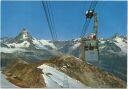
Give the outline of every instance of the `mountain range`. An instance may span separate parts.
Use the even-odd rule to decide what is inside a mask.
[[[56,44],[54,44],[51,40],[37,39],[30,35],[30,33],[25,29],[23,29],[17,36],[13,38],[5,37],[1,38],[0,42],[1,44],[1,62],[2,70],[4,70],[6,74],[8,74],[6,70],[10,71],[14,71],[10,69],[8,69],[10,65],[11,64],[15,63],[17,60],[21,60],[24,61],[23,64],[23,66],[25,62],[25,65],[30,64],[37,62],[39,62],[45,60],[45,61],[49,60],[53,61],[55,59],[52,57],[59,57],[63,55],[72,55],[77,58],[79,58],[80,54],[80,49],[79,51],[80,43],[80,38],[64,41],[56,41]],[[115,77],[116,76],[125,81],[127,81],[127,37],[121,36],[118,34],[116,34],[112,37],[107,39],[101,38],[99,38],[99,62],[96,66],[104,71],[112,73]],[[85,84],[86,83],[88,83],[84,81],[86,80],[76,79]],[[52,68],[46,65],[45,65],[42,67],[45,67],[49,69],[51,69]],[[57,85],[58,87],[62,86],[60,83],[59,86]],[[87,84],[87,85],[92,87],[92,85]],[[58,73],[61,75],[63,75],[63,73]],[[69,78],[69,80],[73,81],[75,80],[73,80]],[[92,65],[94,64],[92,63],[91,63],[87,62]],[[80,82],[79,84],[82,86],[83,86]],[[45,86],[45,84],[42,84],[42,86]],[[101,87],[105,87],[107,85],[105,85]],[[74,76],[77,76],[73,74],[71,74]],[[33,70],[36,71],[40,71],[38,70]],[[61,70],[65,73],[67,73],[63,71],[64,70]],[[99,85],[95,85],[95,87],[97,86]],[[41,73],[41,72],[42,71],[38,72]],[[26,85],[23,86],[26,87]],[[58,67],[60,68],[59,65]],[[15,69],[14,66],[13,68]],[[42,68],[41,66],[40,68]],[[45,72],[44,70],[43,72]],[[42,81],[41,79],[40,81]],[[22,86],[21,84],[20,86]],[[36,84],[35,86],[37,86]],[[11,79],[10,80],[11,82]],[[39,84],[40,86],[40,83]],[[34,85],[33,86],[34,88]]]

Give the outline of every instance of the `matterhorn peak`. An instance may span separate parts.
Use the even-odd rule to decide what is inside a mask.
[[[32,37],[25,28],[23,28],[18,36],[17,35],[15,39],[17,40],[15,41],[19,41],[30,40],[32,39]]]
[[[28,33],[28,32],[24,27],[21,31],[21,33]]]
[[[24,27],[21,32],[22,39],[26,39],[30,36],[29,35],[26,29]]]

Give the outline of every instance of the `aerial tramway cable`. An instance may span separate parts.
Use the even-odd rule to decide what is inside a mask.
[[[91,19],[86,19],[86,21],[83,26],[82,32],[80,36],[80,38],[83,38],[84,37],[86,33]],[[97,1],[91,1],[91,3],[89,7],[89,10],[95,10],[96,4],[97,6]]]
[[[43,2],[45,1],[42,1],[42,4],[44,8],[45,14],[48,24],[49,28],[52,38],[53,41],[56,46],[56,44],[57,36],[55,28],[55,25],[53,17],[53,13],[52,13],[50,5],[48,5],[47,1]],[[67,87],[69,87],[68,82],[68,80],[66,76],[64,75],[63,87],[69,88]]]
[[[50,5],[48,5],[47,1],[42,1],[42,3],[44,10],[47,22],[48,22],[48,26],[50,31],[53,42],[55,45],[56,39],[57,41],[57,36],[55,28],[55,25],[53,17],[53,13],[52,13]]]
[[[51,5],[49,5],[49,8],[51,12],[50,11],[51,15],[51,19],[53,23],[53,32],[55,36],[55,40],[57,40],[57,35],[56,31],[55,24],[53,16],[53,12],[51,10]]]
[[[49,6],[47,2],[46,2],[47,7],[48,9],[48,13],[50,18],[52,29],[55,41],[57,38],[57,33],[56,35],[55,25],[53,17],[53,14],[51,10],[51,6],[49,2]]]

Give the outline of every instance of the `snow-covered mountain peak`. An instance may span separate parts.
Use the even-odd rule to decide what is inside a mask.
[[[115,41],[118,42],[118,43],[123,41],[123,39],[122,38],[117,36],[117,37],[114,38]]]
[[[15,37],[15,41],[19,41],[17,42],[21,41],[19,42],[23,41],[28,40],[26,41],[31,41],[33,38],[32,37],[25,28],[23,28],[18,36]]]
[[[21,31],[22,39],[27,39],[29,37],[28,33],[26,29],[24,29]]]
[[[116,33],[113,37],[112,39],[117,42],[122,42],[123,38],[118,34]]]
[[[31,47],[29,46],[34,44],[32,44],[32,40],[33,38],[32,37],[24,27],[19,34],[20,35],[18,35],[10,41],[6,41],[5,45],[6,44],[9,48],[26,48]]]
[[[33,38],[32,43],[39,47],[40,48],[44,48],[45,49],[49,48],[53,49],[57,49],[53,43],[47,40],[42,39],[40,40],[39,40],[35,38]]]
[[[118,43],[123,42],[127,43],[126,42],[125,36],[122,36],[117,33],[112,37],[112,40]]]
[[[8,46],[6,47],[11,48],[23,48],[38,49],[47,49],[45,50],[50,49],[57,49],[55,45],[54,45],[52,41],[41,39],[42,40],[36,39],[36,38],[31,36],[27,30],[23,28],[19,34],[19,36],[18,34],[15,38],[8,40],[7,39],[4,43],[3,41],[3,45],[6,45],[4,47]]]

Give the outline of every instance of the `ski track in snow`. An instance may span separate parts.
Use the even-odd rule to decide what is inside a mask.
[[[88,86],[86,86],[77,80],[73,79],[67,75],[62,72],[59,71],[54,68],[49,66],[45,64],[42,65],[36,68],[38,68],[42,69],[42,70],[44,74],[41,75],[44,77],[44,78],[46,85],[47,88],[62,88],[60,87],[69,88],[84,88]]]

